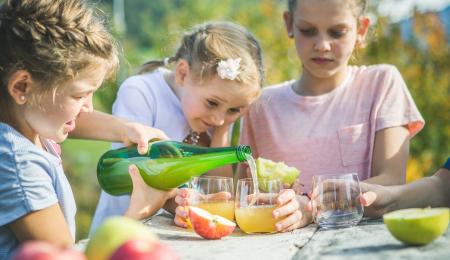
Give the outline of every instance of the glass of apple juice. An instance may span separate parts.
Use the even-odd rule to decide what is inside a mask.
[[[200,177],[193,177],[190,182],[190,187],[196,195],[192,196],[190,205],[198,207],[208,211],[212,214],[221,216],[231,221],[234,221],[234,193],[233,178],[229,177],[209,176],[202,176]]]
[[[275,233],[276,231],[275,224],[283,218],[275,219],[272,214],[277,207],[276,200],[279,192],[282,188],[282,182],[278,179],[258,179],[257,184],[254,183],[252,179],[240,179],[237,183],[237,189],[235,203],[235,217],[238,225],[242,231],[249,234],[258,233]]]

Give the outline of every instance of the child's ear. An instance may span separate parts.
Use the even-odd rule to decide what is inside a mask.
[[[7,89],[9,94],[11,95],[13,99],[17,104],[22,105],[26,103],[29,97],[33,83],[33,81],[31,75],[28,71],[24,70],[19,70],[14,72],[13,72],[9,78],[7,85]]]
[[[288,11],[284,11],[283,16],[283,20],[284,18],[285,25],[287,32],[289,38],[293,38],[293,18],[290,12]]]
[[[357,39],[357,46],[364,46],[365,40],[370,24],[370,19],[367,17],[362,17],[358,20]]]
[[[175,71],[175,82],[178,86],[182,86],[185,81],[188,74],[189,74],[190,68],[189,64],[186,60],[182,59],[176,64]]]

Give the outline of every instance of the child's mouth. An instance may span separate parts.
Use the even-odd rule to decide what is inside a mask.
[[[65,123],[65,129],[67,133],[71,132],[75,129],[76,123],[75,125],[75,120],[71,120],[71,121]]]

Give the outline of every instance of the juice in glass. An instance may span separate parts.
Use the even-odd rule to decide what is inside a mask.
[[[274,219],[272,215],[277,206],[276,200],[278,193],[282,188],[281,181],[277,179],[275,180],[270,180],[262,179],[258,181],[263,185],[260,186],[266,188],[264,191],[260,189],[255,179],[240,179],[238,181],[235,205],[235,219],[241,230],[246,233],[272,233],[276,232],[275,224],[283,218]]]
[[[280,221],[282,219],[274,219],[272,215],[273,210],[276,209],[276,205],[262,205],[260,206],[253,206],[241,208],[237,208],[235,213],[236,221],[242,231],[246,233],[272,233],[276,232],[275,226],[276,222]]]
[[[205,210],[206,210],[212,214],[221,216],[228,219],[228,220],[233,221],[235,213],[234,208],[234,201],[219,201],[213,202],[210,201],[206,202],[201,202],[197,205],[196,206]]]

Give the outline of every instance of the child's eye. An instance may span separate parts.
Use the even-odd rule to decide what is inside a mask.
[[[236,114],[241,112],[241,109],[239,108],[231,108],[227,111],[232,114]]]
[[[210,100],[207,100],[207,107],[212,108],[214,108],[218,106],[218,103],[214,101]]]
[[[344,30],[330,30],[329,33],[330,36],[334,38],[340,38],[347,32]]]
[[[299,29],[299,30],[303,35],[308,36],[314,36],[316,34],[316,30],[311,28],[309,29]]]
[[[79,100],[87,98],[87,96],[73,96],[74,99]]]

